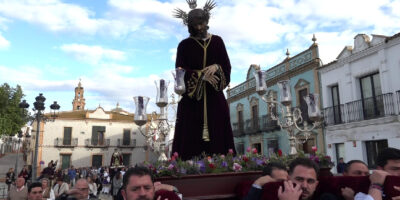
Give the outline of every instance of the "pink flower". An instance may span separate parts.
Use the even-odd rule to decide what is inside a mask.
[[[241,171],[242,170],[242,166],[240,164],[236,163],[234,163],[233,166],[234,171]]]
[[[312,146],[312,151],[316,152],[317,150],[317,146]]]
[[[246,151],[246,152],[250,153],[248,152],[251,152],[251,147],[248,147]]]
[[[252,151],[253,154],[257,154],[258,152],[256,148],[253,148]]]
[[[229,149],[228,152],[229,154],[233,154],[233,149]]]
[[[223,159],[225,158],[225,155],[221,155],[220,158]]]
[[[175,158],[178,158],[179,155],[178,152],[174,152],[173,155]]]

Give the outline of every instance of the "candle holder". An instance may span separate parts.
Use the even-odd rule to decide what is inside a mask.
[[[319,108],[318,94],[310,94],[304,97],[305,102],[306,101],[308,109],[308,114],[309,118],[313,121],[312,125],[309,125],[308,121],[303,119],[301,111],[299,108],[293,108],[293,111],[291,106],[292,100],[290,88],[290,81],[288,80],[278,81],[278,87],[280,91],[280,102],[274,100],[272,92],[271,91],[267,97],[266,93],[265,80],[265,76],[260,75],[261,70],[256,70],[255,74],[254,72],[256,83],[256,92],[261,96],[262,100],[266,102],[270,111],[275,107],[281,112],[273,113],[275,112],[270,112],[271,119],[276,121],[279,126],[287,132],[289,139],[289,146],[290,144],[289,154],[292,155],[298,154],[297,153],[296,145],[307,141],[311,135],[311,132],[315,129],[319,127],[323,124],[323,118]],[[299,136],[303,136],[303,139],[300,139]],[[302,124],[302,127],[299,125]]]
[[[139,126],[140,133],[144,136],[147,143],[150,148],[155,152],[159,154],[158,161],[166,161],[168,160],[166,152],[166,138],[168,138],[170,132],[173,128],[173,123],[174,119],[170,120],[168,116],[168,108],[172,108],[175,112],[176,117],[176,106],[177,102],[175,102],[174,94],[171,94],[171,102],[168,102],[168,91],[167,89],[170,82],[163,79],[155,82],[157,90],[156,105],[160,108],[160,113],[152,112],[150,122],[144,129],[143,127],[148,121],[146,110],[147,102],[148,104],[149,98],[147,97],[134,97],[135,100],[136,110],[134,118],[134,122]]]
[[[181,100],[182,96],[186,91],[185,82],[184,83],[185,70],[182,68],[176,68],[173,72],[172,70],[172,74],[174,78],[174,91],[178,96],[178,103]]]

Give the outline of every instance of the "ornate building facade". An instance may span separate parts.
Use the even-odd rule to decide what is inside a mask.
[[[323,103],[326,127],[325,131],[326,135],[327,153],[337,160],[342,156],[346,162],[353,159],[362,160],[371,167],[375,167],[375,159],[380,150],[388,146],[398,148],[400,148],[400,119],[399,115],[400,95],[400,80],[398,77],[400,73],[400,33],[390,37],[379,35],[372,35],[372,41],[368,35],[362,34],[356,35],[354,39],[354,47],[350,46],[346,46],[338,56],[336,60],[323,66],[320,71],[323,99]]]
[[[281,130],[277,123],[271,119],[270,113],[277,110],[268,110],[267,105],[256,92],[255,81],[253,72],[261,66],[255,65],[251,65],[246,76],[246,81],[228,90],[227,93],[231,119],[234,135],[236,149],[239,153],[243,153],[247,147],[256,148],[265,155],[269,155],[276,153],[280,150],[287,154],[289,151],[289,145],[288,136],[285,130]],[[307,105],[302,97],[310,93],[320,93],[319,79],[317,70],[320,66],[320,61],[318,55],[318,46],[313,38],[314,43],[309,48],[298,54],[292,57],[289,56],[289,52],[287,52],[287,58],[280,63],[270,68],[266,72],[266,83],[268,88],[267,95],[272,94],[275,100],[279,101],[278,96],[278,90],[277,82],[281,80],[290,80],[291,91],[292,95],[292,107],[299,107],[305,118],[307,114]],[[305,152],[310,152],[312,146],[317,146],[322,149],[324,145],[324,138],[322,134],[322,129],[316,129],[311,135],[313,136],[296,148]]]
[[[110,111],[106,111],[100,106],[94,110],[83,110],[85,104],[83,96],[83,88],[80,82],[75,92],[75,97],[72,111],[60,112],[54,121],[40,122],[38,161],[38,171],[44,168],[51,160],[56,161],[60,164],[56,167],[66,168],[72,165],[75,167],[102,166],[109,166],[115,148],[122,153],[124,165],[129,166],[145,161],[153,160],[157,158],[147,147],[145,140],[138,129],[138,127],[133,121],[134,115],[120,108],[118,104],[116,108]],[[28,154],[27,163],[32,163],[32,159],[37,129],[36,124],[34,121],[30,146],[32,154]]]

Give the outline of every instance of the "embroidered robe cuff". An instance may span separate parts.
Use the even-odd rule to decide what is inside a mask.
[[[190,98],[195,98],[198,100],[200,100],[202,96],[203,91],[202,89],[204,84],[203,83],[203,73],[200,71],[202,70],[196,70],[192,72],[188,81],[187,79],[186,85],[188,86],[187,89],[187,93]]]
[[[217,72],[216,70],[215,74],[219,79],[218,83],[215,85],[213,85],[213,88],[217,91],[222,91],[226,86],[226,80],[224,72],[222,69],[220,65],[216,65],[218,66]]]

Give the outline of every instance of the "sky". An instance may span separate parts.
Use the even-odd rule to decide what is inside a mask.
[[[178,19],[172,17],[174,8],[180,8],[188,12],[190,9],[185,0],[0,0],[0,84],[7,83],[14,87],[21,85],[27,101],[32,106],[36,96],[41,92],[46,98],[47,111],[54,100],[60,104],[62,111],[72,111],[72,101],[74,97],[74,89],[80,81],[85,90],[86,109],[92,110],[100,106],[107,110],[115,109],[117,102],[125,111],[134,112],[135,106],[133,100],[133,96],[147,96],[151,98],[148,108],[149,112],[158,110],[155,104],[156,89],[154,81],[161,79],[171,80],[169,93],[172,93],[173,78],[171,72],[175,67],[176,48],[180,41],[188,36],[187,27]],[[372,40],[372,34],[391,36],[400,32],[400,0],[220,0],[215,0],[218,6],[211,11],[210,33],[221,36],[225,43],[232,66],[231,87],[243,82],[246,78],[247,70],[251,64],[259,64],[264,71],[286,59],[286,49],[292,56],[308,48],[312,43],[313,33],[317,39],[319,53],[323,63],[334,61],[345,46],[353,46],[353,39],[358,33],[368,34]],[[205,0],[197,0],[198,7],[203,7]]]

